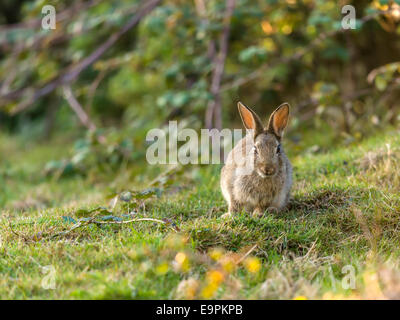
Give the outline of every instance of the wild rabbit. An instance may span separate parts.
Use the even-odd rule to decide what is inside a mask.
[[[229,217],[234,213],[244,209],[256,216],[262,216],[266,210],[279,212],[285,207],[289,199],[292,182],[292,167],[281,145],[281,139],[288,122],[290,105],[283,102],[271,115],[267,127],[264,127],[260,119],[254,111],[239,102],[238,107],[242,120],[246,129],[250,130],[244,138],[240,140],[228,155],[226,162],[221,171],[221,187],[223,195],[228,203],[228,212],[223,217]]]

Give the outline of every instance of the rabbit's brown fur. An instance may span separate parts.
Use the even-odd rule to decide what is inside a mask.
[[[243,209],[259,216],[268,210],[279,211],[285,207],[289,199],[292,182],[292,167],[280,143],[283,131],[287,124],[289,113],[289,104],[283,104],[272,113],[268,125],[264,128],[258,116],[249,108],[239,102],[238,107],[246,128],[252,130],[244,138],[240,140],[229,154],[226,163],[221,172],[221,187],[224,197],[228,203],[228,213],[223,216],[228,216]]]

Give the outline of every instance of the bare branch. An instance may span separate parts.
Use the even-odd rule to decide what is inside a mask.
[[[83,108],[74,95],[70,86],[68,85],[64,85],[63,87],[64,95],[71,108],[76,114],[81,123],[85,126],[88,130],[93,132],[97,130],[97,128],[95,124],[90,118]],[[106,143],[106,138],[102,135],[101,135],[97,137],[98,142],[102,144]]]
[[[79,119],[81,123],[91,131],[95,131],[97,128],[95,124],[91,120],[83,109],[81,105],[77,100],[73,94],[70,86],[66,85],[64,86],[63,87],[64,95],[70,106],[73,111],[75,112]]]
[[[220,90],[221,86],[221,82],[224,71],[225,61],[227,56],[229,35],[230,35],[230,23],[233,12],[235,5],[235,0],[226,0],[226,8],[224,26],[222,33],[220,37],[219,46],[219,53],[215,56],[214,63],[214,70],[212,80],[211,89],[210,91],[214,98],[207,106],[205,121],[206,127],[210,130],[213,126],[218,129],[222,129],[221,105]],[[213,117],[214,119],[214,126],[213,123]]]
[[[86,109],[89,113],[89,111],[92,107],[94,97],[97,89],[100,84],[100,83],[104,78],[106,74],[106,70],[102,70],[98,75],[90,86],[89,89],[88,94],[88,98],[86,106]]]

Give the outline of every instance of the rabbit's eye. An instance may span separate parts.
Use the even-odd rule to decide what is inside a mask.
[[[258,154],[257,146],[256,148],[255,145],[253,149],[255,154]]]
[[[281,145],[279,143],[277,147],[276,153],[280,153],[281,149]]]

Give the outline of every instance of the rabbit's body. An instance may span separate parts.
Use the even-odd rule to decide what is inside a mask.
[[[284,208],[288,202],[292,183],[292,167],[286,155],[282,151],[279,161],[279,168],[276,174],[272,177],[263,178],[255,170],[249,174],[241,174],[241,168],[228,163],[232,160],[232,155],[228,154],[227,163],[222,169],[221,174],[221,186],[222,192],[229,205],[230,203],[235,211],[243,209],[252,212],[256,209],[264,211],[271,207],[280,210]],[[247,138],[243,138],[232,151],[241,150],[246,142]]]
[[[289,199],[292,182],[292,167],[280,144],[280,137],[271,132],[267,129],[262,129],[255,135],[250,133],[240,140],[227,157],[226,163],[221,172],[221,187],[224,198],[227,200],[229,209],[228,215],[243,210],[243,209],[256,215],[261,215],[267,210],[281,211],[286,205]],[[237,159],[242,159],[242,161],[234,161]],[[275,151],[279,148],[279,152]],[[254,149],[258,150],[256,153]]]

